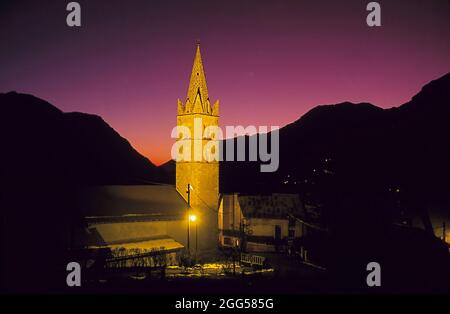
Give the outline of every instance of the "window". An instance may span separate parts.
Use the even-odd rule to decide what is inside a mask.
[[[277,225],[275,225],[275,240],[280,240],[281,238],[281,226]]]
[[[224,237],[223,242],[224,240],[224,245],[232,246],[233,244],[233,242],[231,238],[229,237]]]

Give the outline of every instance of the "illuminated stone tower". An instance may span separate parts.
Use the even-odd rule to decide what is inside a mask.
[[[191,160],[176,161],[176,187],[179,193],[187,200],[187,185],[191,184],[190,201],[192,210],[198,213],[199,217],[198,226],[202,230],[201,234],[202,238],[206,237],[208,241],[201,241],[203,247],[206,242],[213,240],[214,245],[216,244],[217,226],[217,213],[219,193],[219,162],[216,160],[207,160],[203,153],[203,149],[207,143],[211,141],[211,136],[204,136],[205,127],[214,126],[218,127],[219,117],[219,103],[217,100],[212,107],[209,97],[199,44],[197,44],[195,56],[186,100],[184,105],[180,99],[178,99],[177,127],[187,127],[190,131],[190,136],[183,135],[178,138],[178,143],[184,140],[183,144],[189,145],[182,148],[190,147],[191,155]]]

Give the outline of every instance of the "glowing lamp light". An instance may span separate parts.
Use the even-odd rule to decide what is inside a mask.
[[[190,214],[189,219],[191,222],[195,222],[197,220],[197,216],[195,215],[191,215]]]

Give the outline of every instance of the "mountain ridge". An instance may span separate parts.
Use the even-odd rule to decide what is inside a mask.
[[[225,191],[247,190],[251,182],[259,182],[270,190],[279,189],[286,176],[295,174],[301,181],[322,159],[335,157],[336,166],[342,165],[348,174],[368,171],[379,178],[382,172],[389,181],[408,181],[411,176],[407,174],[407,166],[413,166],[420,170],[420,157],[429,160],[431,156],[426,156],[426,150],[447,156],[444,143],[448,138],[447,134],[450,114],[450,72],[424,86],[411,100],[397,107],[383,109],[368,103],[355,104],[348,102],[332,105],[322,105],[312,109],[297,120],[280,129],[280,167],[277,174],[260,174],[254,163],[239,163],[225,162],[221,164],[221,174],[229,178],[239,174],[242,179],[235,187],[224,184]],[[380,174],[376,173],[375,168],[379,168]],[[424,148],[418,151],[414,146]],[[247,172],[245,168],[253,169]],[[392,172],[386,171],[388,167]]]
[[[44,180],[49,183],[60,182],[79,184],[128,184],[139,183],[141,179],[154,179],[156,166],[149,160],[137,152],[132,145],[99,116],[78,112],[63,112],[53,105],[32,95],[11,92],[0,94],[0,109],[3,113],[1,121],[2,135],[4,146],[4,165],[15,166],[16,169],[5,169],[5,173],[10,174],[10,180],[18,179],[14,173],[21,173],[23,178]]]
[[[17,129],[19,125],[26,128],[27,124],[41,136],[47,136],[52,140],[56,140],[55,146],[64,148],[65,157],[75,152],[65,145],[60,145],[63,140],[76,142],[78,146],[83,145],[81,138],[88,144],[88,149],[79,149],[77,156],[84,164],[94,163],[91,170],[97,175],[89,175],[89,171],[71,170],[66,169],[75,182],[91,184],[139,184],[152,181],[160,181],[166,183],[174,183],[174,161],[169,161],[157,167],[148,159],[135,150],[132,145],[99,116],[80,112],[64,112],[48,102],[32,95],[9,92],[0,94],[0,108],[3,112],[3,128],[11,133],[24,137],[30,136]],[[292,144],[287,149],[283,142],[292,142],[306,147],[307,155],[317,154],[320,149],[322,154],[337,148],[341,141],[362,141],[366,140],[379,141],[381,136],[388,137],[392,136],[400,141],[399,137],[408,137],[404,130],[421,123],[433,130],[437,125],[430,125],[421,115],[433,115],[433,110],[448,110],[450,99],[450,72],[441,77],[426,84],[407,102],[397,107],[384,109],[367,102],[355,103],[347,101],[335,104],[325,104],[316,106],[293,122],[280,129],[280,155],[289,155],[288,151],[292,150]],[[281,172],[292,167],[295,162],[292,158],[284,158],[280,166]],[[54,138],[53,133],[59,133],[62,128],[64,130],[59,141]],[[4,143],[8,143],[17,149],[17,143],[4,138]],[[409,130],[423,141],[423,135],[414,130]],[[230,163],[224,162],[221,168],[229,168]],[[128,169],[119,170],[119,175],[112,174],[123,166]],[[433,121],[445,118],[445,114],[440,117],[433,117]],[[401,145],[412,145],[411,140],[407,140]],[[287,173],[278,175],[278,181]],[[7,102],[12,102],[14,106],[7,106]],[[50,146],[46,147],[50,152],[54,149]],[[240,169],[242,164],[237,163],[236,168]],[[314,137],[316,140],[312,142],[307,140]],[[226,182],[222,182],[221,186],[227,186]],[[117,155],[115,159],[108,155]],[[333,136],[326,136],[328,131]],[[38,130],[46,124],[42,131]],[[252,164],[251,169],[257,169]],[[133,164],[129,168],[126,164]],[[255,179],[253,175],[248,179]],[[45,121],[39,122],[39,118]]]

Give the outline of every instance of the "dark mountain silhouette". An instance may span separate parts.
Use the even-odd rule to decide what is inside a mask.
[[[0,95],[2,150],[2,169],[7,181],[60,183],[79,184],[139,184],[143,180],[154,180],[156,175],[156,168],[149,160],[138,153],[127,140],[122,137],[99,116],[76,112],[64,113],[50,104],[33,96],[13,92]]]
[[[448,146],[450,133],[450,73],[429,83],[410,101],[397,108],[384,110],[368,103],[354,104],[348,102],[334,105],[319,106],[313,109],[296,121],[280,129],[280,165],[278,173],[259,173],[258,163],[230,162],[221,162],[221,191],[271,190],[281,190],[293,187],[292,183],[297,182],[297,188],[306,179],[311,178],[313,169],[321,173],[326,159],[341,184],[345,186],[361,188],[367,184],[372,188],[384,190],[390,187],[403,187],[409,191],[420,190],[424,193],[433,193],[445,190],[445,178],[449,172],[449,150]],[[239,174],[240,180],[230,180]],[[285,181],[289,181],[286,187]]]

